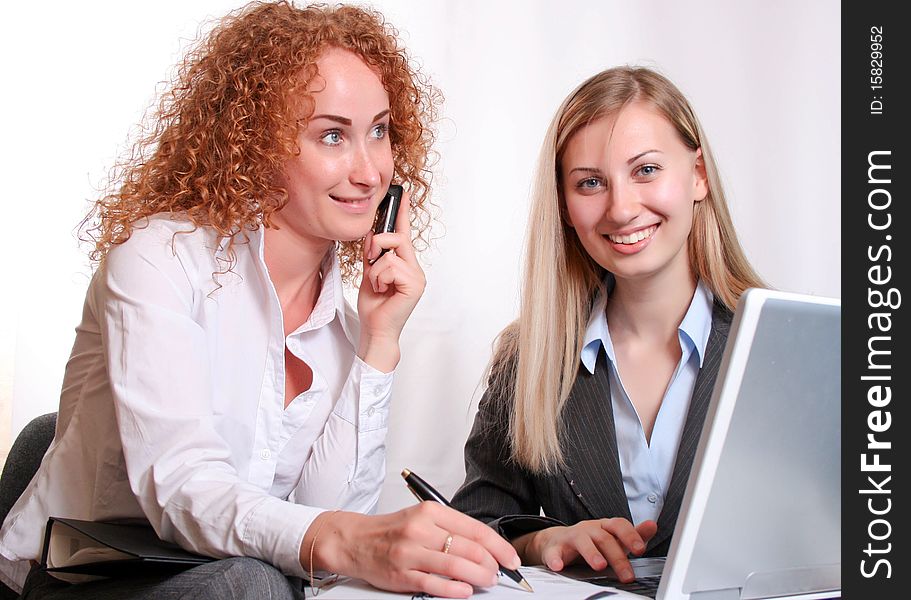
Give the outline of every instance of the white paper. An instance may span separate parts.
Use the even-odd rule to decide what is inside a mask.
[[[131,556],[122,552],[106,546],[102,546],[95,540],[73,528],[59,521],[53,521],[47,558],[47,568],[69,567],[88,563],[131,558]],[[58,579],[71,583],[79,583],[104,579],[104,576],[51,571],[47,573]]]
[[[508,578],[501,575],[499,585],[489,588],[475,588],[474,598],[486,600],[512,599],[523,600],[532,600],[536,598],[557,598],[569,600],[585,600],[591,596],[603,592],[613,592],[609,599],[642,598],[641,596],[568,578],[542,567],[521,567],[520,571],[535,592],[530,593]],[[338,583],[322,588],[318,597],[327,600],[376,600],[410,598],[416,600],[435,597],[422,594],[400,593],[382,591],[361,580],[342,578]]]
[[[65,567],[106,560],[114,560],[132,558],[128,554],[101,544],[95,540],[73,528],[56,520],[52,525],[49,548],[47,558],[47,567],[52,568]]]

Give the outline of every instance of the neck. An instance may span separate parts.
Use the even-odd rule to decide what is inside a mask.
[[[685,316],[694,295],[697,283],[696,277],[688,269],[684,275],[673,277],[668,272],[643,280],[616,280],[616,284],[607,304],[607,314],[612,336],[616,333],[661,340],[676,339],[679,326]]]
[[[264,256],[270,277],[280,301],[283,311],[300,302],[308,303],[311,310],[319,295],[320,285],[320,267],[326,255],[334,246],[334,242],[325,240],[308,239],[295,235],[291,228],[285,227],[281,229],[267,228],[264,233]]]

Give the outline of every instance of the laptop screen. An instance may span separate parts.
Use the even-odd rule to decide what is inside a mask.
[[[755,289],[746,292],[738,305],[657,597],[695,600],[727,589],[734,598],[760,598],[840,588],[840,435],[841,425],[840,338],[840,303],[836,300]]]

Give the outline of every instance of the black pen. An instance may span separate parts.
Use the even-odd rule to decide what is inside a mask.
[[[435,501],[440,503],[447,507],[451,507],[450,503],[444,497],[425,481],[408,469],[404,469],[401,474],[405,481],[406,485],[419,501]],[[507,576],[529,592],[534,591],[518,570],[509,569],[500,565],[499,569],[501,573]]]

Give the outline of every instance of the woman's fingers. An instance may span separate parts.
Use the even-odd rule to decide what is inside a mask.
[[[431,510],[443,509],[436,521],[440,527],[475,543],[489,555],[497,565],[502,565],[511,569],[516,569],[522,564],[513,546],[489,526],[475,519],[450,508],[431,502],[424,502],[423,505],[435,505]]]
[[[362,268],[364,273],[366,273],[373,259],[372,253],[373,245],[372,243],[374,234],[371,230],[365,238],[362,253]]]
[[[396,232],[375,234],[371,230],[365,239],[364,246],[365,271],[372,284],[373,292],[385,295],[391,286],[407,294],[418,289],[423,292],[423,284],[420,280],[423,274],[417,264],[417,260],[411,238],[410,221],[410,193],[404,192],[396,219]]]
[[[386,254],[376,263],[370,273],[370,278],[374,291],[379,294],[385,294],[391,285],[398,283],[397,288],[404,284],[403,277],[407,274],[401,270],[401,258],[391,254]]]
[[[411,197],[410,191],[404,191],[400,202],[400,206],[395,221],[395,230],[398,232],[410,232]]]
[[[437,502],[424,502],[413,507],[385,515],[370,516],[343,512],[335,520],[334,534],[324,534],[315,563],[318,568],[329,568],[343,574],[361,578],[383,589],[406,592],[420,591],[437,597],[469,597],[473,592],[473,586],[489,587],[497,581],[499,561],[493,556],[501,556],[511,569],[518,567],[518,557],[511,545],[488,526]],[[306,543],[301,546],[301,565],[307,565]]]
[[[449,534],[453,536],[447,553],[445,545],[441,552],[445,555],[458,556],[474,564],[479,565],[488,571],[497,572],[499,566],[491,554],[481,545],[473,540],[461,536],[456,534]]]
[[[625,555],[620,550],[616,540],[608,534],[596,531],[591,531],[579,536],[580,538],[578,545],[580,554],[589,566],[596,570],[601,570],[605,568],[609,565],[614,565],[617,560],[624,558]]]
[[[647,539],[644,539],[640,533],[629,521],[624,518],[614,518],[610,519],[600,519],[600,525],[601,529],[608,533],[620,543],[627,552],[631,552],[636,554],[640,554],[645,550]]]
[[[497,568],[493,560],[472,561],[460,555],[460,544],[467,544],[468,540],[459,536],[453,536],[452,549],[447,553],[437,550],[428,549],[420,553],[415,568],[420,571],[432,573],[453,579],[466,582],[476,587],[489,587],[497,583]]]
[[[414,572],[426,573],[444,577],[479,587],[489,587],[495,583],[497,578],[497,566],[493,559],[474,542],[457,534],[452,534],[434,524],[414,519],[402,528],[400,543],[395,544],[391,550],[389,558],[392,563],[403,570],[403,575],[406,579]]]
[[[657,534],[657,523],[653,520],[646,520],[635,526],[636,530],[645,544],[646,544]]]
[[[396,219],[396,232],[405,239],[399,242],[399,250],[396,251],[407,260],[413,260],[416,258],[411,237],[411,196],[410,192],[404,192]]]
[[[489,527],[474,519],[436,502],[423,502],[419,505],[389,516],[398,522],[389,552],[388,560],[406,574],[414,571],[426,573],[468,583],[480,587],[489,587],[497,581],[499,560],[518,567],[518,557],[510,544]],[[424,592],[437,594],[438,588],[428,589],[421,587]],[[450,589],[446,594],[453,595]]]
[[[409,296],[416,292],[419,296],[423,291],[424,283],[423,272],[415,269],[399,257],[391,254],[386,254],[373,265],[368,275],[373,291],[379,294],[386,294],[392,286],[396,291]]]
[[[444,578],[424,572],[418,571],[413,571],[407,575],[409,583],[408,588],[409,591],[418,590],[425,593],[430,596],[438,597],[457,598],[469,598],[474,592],[474,588],[467,583],[460,581]]]
[[[564,540],[556,543],[546,545],[541,552],[541,562],[552,571],[560,571],[568,564],[572,563],[579,555],[575,545],[568,540]]]
[[[657,524],[653,521],[644,521],[639,527],[635,527],[625,518],[600,519],[600,525],[603,532],[603,538],[597,541],[611,567],[613,568],[620,580],[625,582],[634,580],[635,575],[628,559],[628,553],[639,555],[645,551],[647,542],[657,532]]]
[[[389,232],[391,233],[372,234],[371,246],[366,246],[366,238],[365,241],[365,248],[369,248],[369,252],[364,252],[368,259],[368,264],[375,262],[390,253],[399,256],[408,261],[416,260],[416,257],[410,236],[410,232]],[[389,252],[383,253],[384,249]]]
[[[373,261],[380,257],[383,250],[389,250],[409,262],[416,261],[416,256],[411,239],[410,216],[410,194],[406,192],[403,196],[396,219],[395,231],[390,233],[373,234],[371,231],[365,239],[365,256],[369,261]]]
[[[602,569],[609,565],[615,572],[620,580],[625,582],[630,581],[634,578],[633,572],[627,556],[627,551],[613,535],[604,531],[594,531],[592,538],[600,553],[603,558],[600,567],[596,567]]]
[[[625,518],[584,521],[568,527],[558,527],[551,529],[543,540],[540,553],[541,560],[550,570],[559,571],[579,557],[594,569],[599,571],[610,565],[622,581],[631,581],[634,576],[627,556],[632,547],[644,549],[644,542],[640,534]],[[642,531],[650,536],[651,525],[644,524]]]

